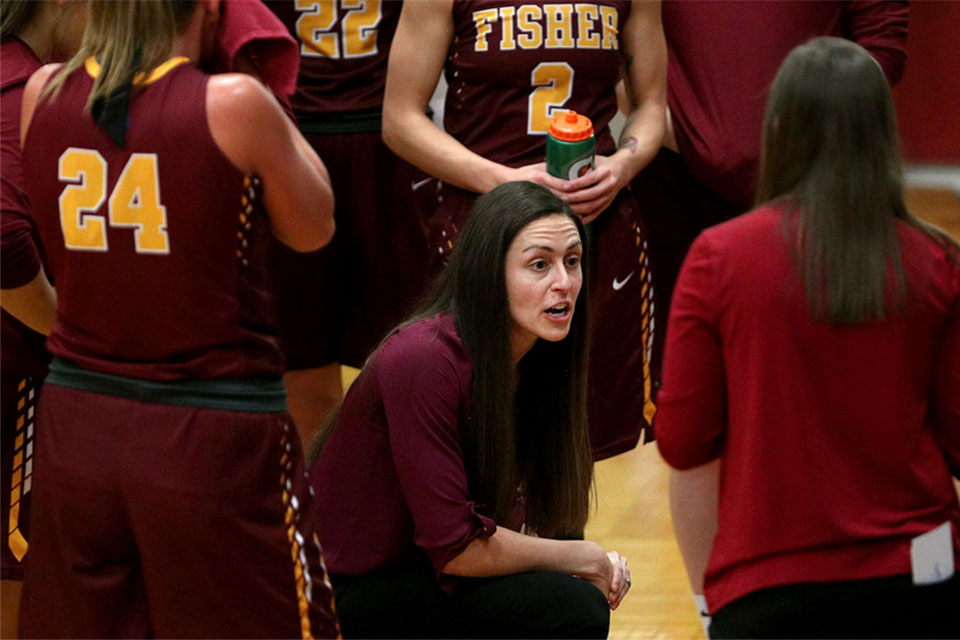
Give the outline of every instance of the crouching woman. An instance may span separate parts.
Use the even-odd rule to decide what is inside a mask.
[[[592,467],[585,409],[587,322],[584,282],[584,226],[570,208],[545,188],[527,181],[501,185],[478,200],[447,268],[422,308],[393,331],[372,355],[347,395],[311,469],[311,482],[326,524],[320,536],[336,592],[336,603],[346,637],[606,637],[610,610],[616,607],[631,585],[625,559],[581,538],[588,514]]]

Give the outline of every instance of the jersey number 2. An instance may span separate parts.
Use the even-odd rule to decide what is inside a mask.
[[[58,164],[58,177],[60,181],[69,183],[59,195],[60,222],[66,248],[79,251],[108,251],[105,217],[95,214],[107,199],[107,162],[97,150],[70,147],[60,156]],[[156,154],[133,153],[127,162],[108,200],[108,220],[111,227],[134,228],[135,252],[149,254],[169,254],[166,208],[160,204],[159,180]]]
[[[574,70],[567,62],[544,62],[537,65],[531,73],[531,84],[535,87],[528,99],[528,134],[541,135],[549,133],[550,122],[556,113],[567,111],[563,106],[572,95],[573,90]]]
[[[377,54],[377,29],[382,19],[381,0],[296,0],[296,10],[304,12],[297,22],[297,33],[301,42],[301,54],[305,56],[318,56],[336,59],[365,57]],[[346,12],[341,22],[340,33],[332,32],[338,16],[338,8]]]

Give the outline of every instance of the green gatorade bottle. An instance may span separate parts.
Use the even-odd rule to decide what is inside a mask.
[[[594,169],[595,141],[591,119],[572,111],[555,114],[551,122],[547,139],[546,158],[547,172],[556,177],[568,180],[575,179]]]

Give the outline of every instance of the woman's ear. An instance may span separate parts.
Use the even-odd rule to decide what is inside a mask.
[[[201,60],[208,60],[213,54],[216,48],[216,43],[218,35],[218,31],[221,15],[221,0],[200,0],[200,5],[199,9],[203,14],[202,23]]]
[[[200,0],[203,6],[203,10],[209,15],[214,17],[216,22],[219,18],[221,10],[221,0]]]

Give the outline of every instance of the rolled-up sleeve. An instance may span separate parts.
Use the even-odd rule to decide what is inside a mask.
[[[702,233],[691,248],[682,266],[672,298],[667,330],[662,389],[659,396],[656,428],[658,448],[668,464],[677,469],[686,469],[704,464],[718,457],[722,451],[726,418],[726,385],[721,341],[716,326],[717,264],[706,237]]]
[[[427,344],[409,345],[399,341],[386,344],[380,353],[380,390],[389,427],[391,449],[402,490],[414,521],[414,542],[425,550],[437,574],[475,538],[489,538],[497,528],[491,519],[479,514],[469,493],[459,430],[461,399],[469,393],[469,380],[463,379],[455,349],[439,338]]]
[[[32,234],[27,224],[22,224],[12,215],[2,212],[0,217],[3,221],[0,225],[2,240],[0,244],[0,253],[2,260],[0,267],[0,288],[7,289],[17,288],[30,283],[41,270],[41,258]]]

